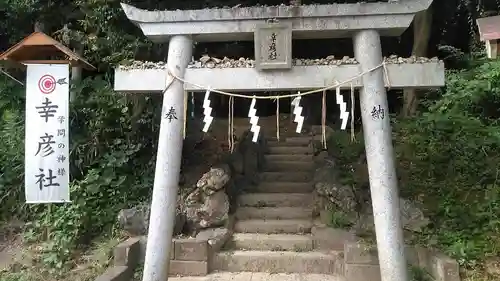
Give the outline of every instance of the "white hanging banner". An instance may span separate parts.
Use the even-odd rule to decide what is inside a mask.
[[[210,101],[211,102],[209,98],[210,96],[210,89],[208,89],[205,94],[203,105],[204,113],[204,117],[203,121],[205,124],[202,130],[205,133],[207,133],[212,122],[214,118],[211,115],[212,109],[210,105]]]
[[[69,128],[68,124],[69,102],[69,65],[59,64],[27,64],[26,93],[25,171],[25,191],[26,203],[55,203],[70,202],[69,193]]]
[[[296,96],[292,101],[292,106],[294,107],[293,112],[294,116],[295,114],[294,120],[297,124],[296,133],[301,133],[304,121],[304,117],[302,115],[301,116],[303,107],[301,105],[300,107],[301,96]],[[299,94],[301,93],[299,92],[298,92]]]
[[[254,97],[251,102],[251,104],[249,110],[248,116],[250,119],[251,128],[250,131],[253,132],[253,136],[252,140],[255,144],[258,140],[258,139],[260,131],[260,126],[256,124],[258,124],[259,117],[255,114],[257,114],[257,111],[255,107],[256,102],[256,98]]]
[[[344,130],[346,129],[347,123],[349,117],[349,113],[347,110],[347,103],[343,101],[343,96],[341,95],[340,86],[336,88],[336,99],[337,103],[340,107],[340,118],[342,121],[341,125],[341,129]]]

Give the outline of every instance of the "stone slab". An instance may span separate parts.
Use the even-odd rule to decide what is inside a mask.
[[[312,161],[314,160],[313,155],[292,155],[294,154],[288,155],[284,154],[280,155],[279,154],[271,155],[267,154],[269,155],[265,155],[266,161]]]
[[[269,147],[269,154],[273,155],[312,155],[314,152],[312,148],[313,147],[308,147],[298,146],[294,147],[280,146],[272,146],[274,147]]]
[[[356,241],[357,237],[354,234],[342,229],[337,229],[326,227],[314,226],[311,231],[315,249],[326,250],[344,251],[344,244],[349,241],[350,242]]]
[[[441,253],[433,253],[433,254],[430,260],[431,268],[431,274],[435,279],[437,281],[460,281],[459,268],[458,262],[454,260]]]
[[[172,276],[204,276],[208,274],[208,263],[205,261],[190,261],[170,260],[169,275]]]
[[[174,242],[175,252],[174,250],[175,256],[175,260],[190,261],[208,261],[208,241],[203,239],[175,239]]]
[[[365,245],[361,243],[355,242],[347,242],[344,244],[345,262],[347,264],[360,264],[377,265],[379,264],[377,250],[376,248],[369,248]]]
[[[237,233],[233,235],[233,244],[235,249],[244,250],[274,251],[291,251],[300,252],[311,251],[313,248],[313,242],[310,235],[275,234],[244,233]]]
[[[288,234],[306,233],[310,232],[313,223],[309,220],[244,220],[242,221],[237,221],[235,227],[235,231],[243,233],[256,233],[275,234],[290,233]]]
[[[227,272],[222,272],[218,273],[213,273],[203,277],[170,277],[168,281],[347,281],[341,276],[336,276],[321,274],[288,274],[282,273],[274,274],[276,273],[239,272],[235,273]]]
[[[220,90],[242,92],[269,91],[302,91],[334,85],[336,81],[345,81],[360,74],[359,65],[312,65],[308,66],[294,66],[290,71],[274,71],[260,72],[254,68],[186,68],[185,80],[202,86]],[[445,82],[444,71],[444,64],[440,62],[427,62],[429,63],[391,64],[386,65],[389,81],[386,81],[386,86],[393,89],[400,88],[433,88],[443,86]],[[114,90],[119,92],[142,93],[159,93],[163,92],[168,82],[166,69],[135,69],[127,70],[116,68]],[[200,89],[189,84],[183,85],[187,91],[198,91],[205,92],[207,89]],[[354,88],[362,87],[362,79],[357,79],[353,81]],[[350,84],[343,84],[341,88],[350,90]]]
[[[116,246],[113,253],[114,259],[114,266],[130,266],[135,267],[138,263],[140,259],[141,252],[140,245],[140,237],[132,237],[121,243]]]
[[[109,268],[104,272],[104,273],[96,278],[95,281],[128,281],[132,278],[133,272],[130,267],[124,266],[114,266]]]
[[[308,208],[302,207],[239,207],[236,212],[236,216],[238,220],[253,219],[262,219],[266,220],[268,219],[272,220],[287,219],[308,219],[312,218],[312,210]]]
[[[316,252],[297,252],[259,251],[235,251],[231,252],[222,252],[217,254],[214,258],[214,269],[223,271],[236,272],[244,271],[255,272],[290,273],[310,273],[323,274],[342,275],[344,263],[339,253],[331,253],[327,254]]]
[[[369,265],[349,264],[345,264],[345,273],[346,281],[358,281],[362,280],[377,281],[381,281],[380,268],[378,265]]]
[[[314,38],[334,38],[352,36],[353,32],[364,29],[376,29],[384,36],[399,36],[407,29],[413,19],[415,13],[428,8],[433,0],[414,0],[412,1],[397,1],[373,3],[338,4],[289,6],[285,5],[275,6],[241,7],[192,10],[160,11],[147,11],[122,3],[122,8],[129,20],[139,26],[145,35],[155,42],[165,42],[173,35],[193,35],[193,39],[199,42],[204,41],[229,41],[252,40],[255,29],[270,18],[277,18],[281,23],[293,25],[293,35],[295,39]]]
[[[239,195],[238,202],[240,207],[301,207],[310,207],[312,204],[312,198],[311,194],[303,193],[287,193],[283,194],[279,193],[250,193],[246,194]]]
[[[266,182],[271,184],[277,182],[285,183],[289,182],[304,183],[308,183],[312,185],[313,173],[311,172],[304,172],[302,171],[292,172],[288,171],[290,172],[264,172],[260,174],[260,179],[262,182]]]
[[[197,239],[206,240],[208,243],[209,252],[208,254],[210,255],[220,250],[231,236],[231,232],[226,228],[214,228],[202,230],[198,233],[196,237]]]
[[[305,162],[293,161],[268,161],[266,164],[265,170],[268,171],[310,171],[314,169],[315,168],[314,163],[315,162],[309,161]]]
[[[264,193],[272,193],[276,194],[285,193],[310,193],[313,191],[314,187],[313,183],[309,182],[291,182],[290,180],[285,182],[262,182],[257,186],[255,188],[255,192]]]

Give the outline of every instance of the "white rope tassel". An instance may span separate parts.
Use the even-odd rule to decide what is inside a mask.
[[[382,64],[385,80],[386,78],[388,90],[392,89],[391,88],[391,83],[388,72],[387,66],[385,62],[382,63]]]
[[[235,144],[234,137],[234,97],[229,97],[228,108],[228,139],[229,149],[232,153],[234,149]]]
[[[351,132],[351,142],[354,142],[355,140],[355,131],[354,124],[355,120],[354,120],[355,102],[355,91],[353,83],[350,84],[351,88],[351,124],[350,128]]]
[[[188,113],[187,115],[188,107],[188,97],[189,93],[186,91],[184,91],[184,122],[183,127],[183,139],[187,138],[186,137],[187,123]]]
[[[326,151],[327,147],[326,130],[326,91],[323,91],[322,104],[322,139],[323,147]]]
[[[231,98],[233,97],[229,97],[228,100],[228,136],[228,147],[231,152],[232,145],[231,130]]]
[[[276,100],[276,133],[277,141],[281,140],[280,139],[280,118],[279,99],[279,95]]]
[[[230,97],[232,98],[231,103],[231,133],[232,145],[231,152],[235,151],[234,150],[235,145],[234,130],[234,97]]]

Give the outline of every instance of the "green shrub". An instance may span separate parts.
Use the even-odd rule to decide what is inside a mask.
[[[70,136],[71,204],[35,205],[27,206],[23,203],[24,159],[23,151],[24,129],[23,111],[3,110],[0,139],[5,145],[0,148],[0,195],[0,213],[5,219],[15,213],[21,218],[32,220],[27,232],[27,238],[46,241],[44,260],[51,269],[62,269],[77,246],[86,244],[92,239],[113,225],[118,210],[149,198],[153,179],[159,109],[152,104],[159,102],[143,97],[134,99],[115,93],[110,83],[101,76],[85,80],[72,89],[78,98],[70,106]],[[2,89],[2,94],[13,89],[7,87]]]
[[[422,203],[431,222],[428,228],[418,236],[416,242],[440,248],[466,266],[474,266],[479,261],[489,256],[498,256],[500,252],[498,246],[500,239],[500,186],[499,182],[500,152],[500,128],[498,122],[500,103],[500,61],[473,61],[467,70],[448,72],[446,88],[440,95],[422,101],[428,109],[419,116],[409,119],[393,118],[393,143],[395,150],[400,192],[402,196]],[[329,146],[331,154],[335,155],[340,172],[349,184],[360,184],[360,178],[353,173],[355,164],[364,150],[362,141],[351,143],[347,133],[336,133],[332,138]]]

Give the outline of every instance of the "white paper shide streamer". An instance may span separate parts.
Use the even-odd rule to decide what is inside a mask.
[[[209,100],[210,92],[211,92],[210,89],[208,89],[205,94],[203,105],[204,113],[204,117],[203,122],[205,123],[202,131],[206,133],[207,132],[208,132],[210,126],[214,118],[211,115],[212,109],[210,105],[210,98]]]
[[[26,203],[55,203],[70,202],[69,181],[69,127],[68,123],[69,101],[69,65],[57,65],[29,64],[27,68],[26,87],[26,112],[25,167],[25,191]]]
[[[301,133],[304,121],[304,117],[300,114],[302,114],[303,107],[300,106],[300,104],[301,96],[296,96],[292,101],[292,106],[294,107],[293,112],[294,116],[295,114],[294,120],[297,124],[296,133]]]
[[[342,120],[341,127],[342,130],[345,130],[347,126],[347,122],[349,118],[349,113],[347,110],[347,103],[343,101],[343,97],[340,92],[340,87],[337,87],[336,90],[336,99],[337,103],[340,107],[340,119]]]
[[[255,108],[256,100],[254,97],[251,102],[250,108],[249,111],[248,116],[250,119],[251,128],[250,131],[254,133],[252,141],[255,142],[257,142],[260,131],[260,126],[256,125],[258,124],[259,117],[257,116],[256,115],[257,111]]]

